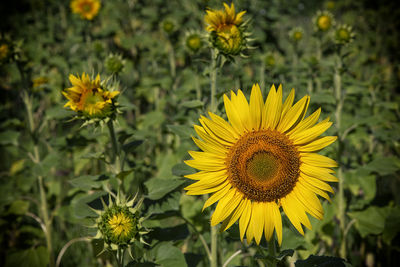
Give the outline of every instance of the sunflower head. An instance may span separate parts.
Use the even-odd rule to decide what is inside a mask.
[[[302,40],[304,36],[304,32],[303,28],[299,27],[295,27],[289,31],[289,38],[293,43],[297,43],[301,41]]]
[[[126,61],[125,63],[125,61],[122,57],[121,55],[111,54],[106,58],[105,63],[105,67],[108,72],[113,74],[117,74],[121,73],[124,69]]]
[[[197,53],[203,46],[203,39],[200,33],[199,33],[195,31],[189,31],[185,33],[184,43],[185,47],[189,52],[193,53]]]
[[[4,43],[2,44],[0,44],[0,62],[5,61],[5,60],[8,56],[9,54],[9,50],[10,50],[8,45]]]
[[[176,29],[176,23],[173,19],[167,18],[162,21],[161,26],[162,30],[169,35],[173,33]]]
[[[73,13],[78,14],[80,15],[82,19],[91,20],[97,15],[101,6],[101,4],[99,0],[72,0],[70,3],[70,7]]]
[[[105,82],[102,83],[100,79],[100,75],[97,75],[95,79],[91,79],[87,74],[83,73],[81,77],[72,75],[72,73],[69,77],[72,87],[66,89],[61,93],[69,100],[63,107],[68,107],[84,117],[89,118],[103,118],[110,117],[116,112],[116,97],[119,93],[119,91],[109,91],[104,87]]]
[[[316,15],[314,16],[313,21],[315,28],[317,32],[326,32],[330,30],[333,26],[335,23],[333,15],[328,11],[318,11]]]
[[[263,235],[268,241],[275,231],[280,244],[282,241],[282,231],[281,208],[300,234],[304,234],[303,225],[310,229],[311,225],[307,213],[318,219],[323,219],[323,210],[317,195],[329,199],[327,192],[334,192],[327,182],[337,181],[331,168],[337,166],[336,161],[316,153],[336,140],[335,136],[319,136],[332,125],[328,118],[318,123],[320,108],[306,118],[307,109],[310,101],[310,96],[305,96],[293,105],[295,93],[293,89],[283,103],[282,100],[283,91],[281,85],[277,90],[273,85],[264,103],[259,85],[253,85],[248,103],[242,91],[238,90],[237,94],[231,91],[231,98],[224,94],[224,103],[228,121],[210,112],[209,118],[201,116],[199,125],[193,126],[200,138],[192,138],[202,151],[188,151],[193,160],[184,161],[188,165],[200,171],[185,177],[197,181],[185,188],[188,195],[214,194],[204,203],[204,208],[218,202],[211,219],[211,226],[222,222],[221,231],[226,230],[238,220],[242,241],[245,234],[248,244],[254,238],[258,245]]]
[[[336,44],[341,45],[346,45],[350,43],[354,40],[355,34],[352,29],[352,27],[345,24],[342,24],[337,27],[334,32],[334,40]]]
[[[245,32],[247,26],[247,22],[244,22],[242,17],[247,11],[242,11],[236,15],[234,4],[232,2],[231,6],[224,3],[225,10],[214,10],[210,9],[206,11],[207,13],[204,19],[207,25],[206,29],[210,35],[210,41],[213,47],[217,48],[221,53],[228,55],[236,55],[245,49],[247,44],[248,40],[249,33]]]
[[[140,217],[139,210],[142,203],[143,199],[136,202],[137,196],[133,199],[127,202],[124,197],[118,196],[115,202],[113,202],[110,196],[108,206],[103,201],[104,211],[93,210],[99,215],[94,226],[93,227],[97,228],[97,235],[93,238],[99,239],[103,239],[107,248],[114,250],[118,248],[130,246],[137,240],[144,243],[142,236],[148,231],[141,225],[145,218]]]
[[[274,53],[270,52],[268,52],[265,56],[264,61],[266,68],[271,69],[275,67],[276,65],[276,59]]]

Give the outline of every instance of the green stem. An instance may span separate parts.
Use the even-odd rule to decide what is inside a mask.
[[[216,267],[218,266],[217,251],[218,235],[218,231],[217,226],[212,226],[211,229],[211,262],[210,266],[212,267]]]
[[[342,165],[342,139],[340,134],[342,113],[343,105],[343,96],[341,84],[342,84],[341,79],[342,60],[340,56],[340,51],[337,55],[337,60],[334,77],[334,83],[336,103],[336,109],[335,114],[337,131],[338,139],[338,146],[337,159],[339,167],[338,172],[339,185],[338,183],[339,212],[338,216],[340,223],[340,227],[342,235],[342,241],[341,239],[340,249],[339,253],[342,258],[346,258],[346,251],[345,228],[346,230],[345,206],[344,185]]]
[[[112,163],[114,164],[114,171],[117,173],[121,171],[120,154],[120,150],[118,144],[112,119],[110,119],[107,123],[107,125],[109,129],[110,137],[112,145],[113,151]]]
[[[215,112],[217,108],[216,103],[216,93],[217,73],[217,54],[215,50],[213,48],[211,51],[211,62],[210,79],[211,93],[210,97],[211,101],[210,111],[213,112]]]
[[[271,267],[276,267],[277,265],[276,255],[275,238],[273,235],[270,240],[268,242],[268,251],[271,261]]]
[[[45,228],[45,234],[46,244],[49,255],[49,266],[51,267],[55,265],[54,258],[52,243],[52,223],[48,211],[47,199],[43,180],[43,176],[38,176],[38,184],[40,196],[40,213],[41,213]],[[40,159],[39,148],[37,142],[34,137],[36,128],[33,117],[33,110],[32,99],[27,92],[28,91],[23,91],[22,96],[25,106],[27,113],[30,134],[34,138],[33,157],[35,164],[40,164]]]
[[[265,62],[263,61],[261,62],[260,71],[260,85],[261,91],[263,91],[265,87]]]

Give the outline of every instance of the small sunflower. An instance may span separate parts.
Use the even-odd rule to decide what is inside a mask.
[[[104,89],[101,84],[100,75],[98,75],[93,81],[87,74],[83,73],[81,77],[77,77],[71,74],[69,77],[70,82],[72,83],[72,87],[66,89],[62,93],[69,101],[63,107],[70,107],[74,111],[78,112],[87,117],[94,118],[103,118],[108,116],[112,114],[115,109],[115,104],[114,99],[119,93],[119,91],[114,91],[112,92]]]
[[[108,72],[114,74],[118,74],[122,72],[123,72],[126,62],[122,57],[121,55],[117,54],[111,54],[106,58],[105,63],[105,67]]]
[[[177,22],[176,24],[175,20],[168,18],[167,18],[163,20],[161,24],[161,27],[164,32],[168,34],[171,34],[176,31],[177,26]]]
[[[203,39],[201,35],[201,34],[196,31],[187,31],[184,38],[184,43],[185,47],[189,52],[196,53],[203,47]]]
[[[9,50],[10,50],[8,45],[4,43],[0,45],[0,62],[5,61],[5,60],[9,54]]]
[[[205,20],[207,25],[206,29],[210,34],[210,40],[212,45],[224,54],[231,55],[237,55],[246,48],[247,38],[249,34],[245,32],[246,26],[247,23],[243,21],[243,16],[247,11],[242,11],[236,15],[234,4],[232,3],[230,7],[225,2],[224,4],[225,10],[214,10],[210,9],[206,11]]]
[[[72,0],[70,3],[70,7],[73,13],[79,14],[82,18],[88,20],[92,20],[98,13],[101,6],[101,4],[99,0]]]
[[[231,99],[224,95],[225,109],[229,122],[210,112],[208,118],[202,116],[199,120],[202,126],[194,125],[195,130],[201,139],[193,138],[194,142],[203,152],[189,151],[193,159],[185,161],[186,164],[201,171],[185,177],[198,181],[185,188],[190,196],[214,193],[205,203],[203,209],[219,201],[212,216],[211,225],[215,226],[222,221],[222,232],[239,220],[240,236],[243,241],[245,233],[249,244],[254,238],[258,245],[263,234],[268,241],[275,231],[280,245],[282,241],[281,207],[299,233],[304,234],[302,225],[312,229],[307,213],[318,219],[323,219],[323,209],[317,194],[329,200],[328,192],[334,192],[327,182],[338,182],[331,168],[337,166],[336,161],[316,153],[333,142],[338,138],[333,136],[320,137],[331,125],[329,118],[317,123],[322,109],[319,109],[304,119],[309,103],[310,97],[306,96],[293,105],[295,93],[293,89],[282,104],[282,86],[277,90],[272,86],[265,103],[258,85],[253,85],[250,97],[250,103],[248,103],[242,91],[238,90],[237,94],[231,91]]]
[[[133,244],[137,240],[143,243],[145,243],[142,236],[148,232],[142,225],[144,218],[140,217],[139,210],[144,199],[137,200],[137,194],[133,199],[127,202],[124,197],[118,196],[115,202],[113,202],[110,196],[108,206],[103,201],[103,211],[92,209],[95,213],[99,215],[93,227],[98,229],[96,236],[93,238],[99,239],[103,239],[106,245],[106,248],[110,248],[114,250],[118,248],[124,248]]]
[[[300,42],[303,38],[304,36],[304,32],[303,28],[299,27],[295,27],[289,31],[289,38],[292,42],[296,43]]]
[[[335,23],[334,18],[331,12],[327,11],[318,11],[316,15],[314,16],[313,21],[314,25],[316,30],[320,32],[326,32],[330,30],[333,26]]]
[[[343,25],[340,25],[335,29],[334,36],[335,43],[339,45],[346,45],[350,43],[354,40],[355,34],[352,29],[352,27],[345,24],[341,24]]]

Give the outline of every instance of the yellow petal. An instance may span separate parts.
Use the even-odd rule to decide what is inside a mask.
[[[288,131],[291,127],[293,127],[303,118],[305,113],[306,113],[310,97],[309,96],[305,96],[297,102],[294,106],[290,108],[281,120],[277,127],[278,132],[279,131],[284,132]]]
[[[300,153],[300,157],[302,162],[307,163],[305,164],[321,167],[328,167],[326,168],[336,167],[338,166],[337,162],[330,158],[319,154],[313,153]]]
[[[281,245],[282,241],[282,223],[281,214],[278,205],[274,202],[270,202],[270,206],[272,213],[272,219],[274,223],[275,229],[276,232],[279,245]]]
[[[234,192],[233,193],[229,192],[222,200],[220,200],[215,211],[212,216],[211,223],[212,226],[214,226],[220,222],[226,219],[238,206],[243,198],[243,194],[239,192],[235,189],[230,190]]]
[[[254,237],[257,244],[259,244],[263,233],[264,227],[263,228],[264,224],[266,210],[265,207],[264,202],[253,202],[253,206],[251,222],[253,229]]]
[[[293,129],[288,132],[289,137],[290,136],[297,133],[307,129],[313,126],[318,120],[321,112],[321,108],[318,108],[316,111],[305,119],[300,122]]]
[[[237,208],[233,211],[229,217],[224,220],[221,226],[221,232],[226,230],[229,228],[241,217],[245,207],[246,207],[246,203],[242,198]]]
[[[281,120],[284,117],[287,112],[292,106],[294,99],[295,95],[295,91],[296,90],[292,89],[285,101],[282,107],[282,109]]]
[[[190,190],[185,193],[188,195],[202,195],[216,192],[221,190],[227,186],[228,185],[230,185],[230,182],[227,180],[226,180],[220,184],[216,186],[209,187],[209,188],[200,189],[196,189]]]
[[[261,126],[263,107],[264,109],[263,99],[260,88],[258,84],[254,84],[252,88],[250,99],[250,104],[251,124],[251,128],[254,130],[259,130]]]
[[[205,203],[202,209],[203,210],[213,204],[217,201],[219,200],[226,195],[231,187],[230,183],[227,184],[229,185],[227,185],[219,191],[218,191],[211,196]]]
[[[224,95],[224,104],[226,112],[229,122],[230,122],[237,133],[241,134],[244,132],[244,128],[241,121],[240,117],[235,107],[226,95]]]
[[[326,137],[321,137],[309,143],[304,145],[298,146],[298,151],[303,152],[313,152],[318,151],[327,146],[333,143],[337,138],[337,136],[324,136]]]
[[[242,200],[245,202],[243,212],[239,220],[240,237],[242,242],[243,242],[243,240],[244,234],[245,234],[248,227],[251,216],[251,201],[247,199],[244,199],[246,200]]]
[[[238,139],[240,136],[229,123],[224,120],[224,119],[217,115],[210,112],[209,111],[209,115],[213,121],[219,125],[221,127],[227,131],[229,131],[232,136],[236,139]]]
[[[325,120],[306,130],[304,130],[298,133],[293,135],[290,138],[294,141],[292,142],[296,145],[304,144],[314,140],[327,130],[327,129],[331,127],[332,123],[326,120]]]
[[[222,127],[218,124],[207,118],[203,116],[201,116],[200,122],[205,130],[212,136],[219,139],[219,142],[225,145],[229,146],[236,142],[235,138],[231,132]]]
[[[274,228],[274,222],[273,205],[276,203],[270,202],[265,202],[264,205],[264,211],[265,209],[264,216],[264,233],[266,240],[270,240],[273,234]]]

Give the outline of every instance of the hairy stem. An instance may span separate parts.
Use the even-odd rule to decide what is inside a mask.
[[[217,251],[218,235],[218,231],[217,226],[211,226],[211,262],[210,266],[212,267],[216,267],[218,266]]]
[[[216,103],[216,93],[217,73],[217,54],[213,48],[211,51],[211,62],[210,79],[211,93],[210,97],[211,101],[210,111],[213,112],[215,112],[217,108]]]
[[[338,52],[337,57],[337,61],[334,76],[334,84],[336,103],[336,109],[335,114],[337,131],[338,139],[338,146],[337,159],[339,167],[338,172],[339,185],[338,183],[339,212],[338,216],[340,223],[340,227],[342,235],[339,254],[342,258],[346,258],[346,251],[345,228],[346,230],[345,206],[344,185],[342,163],[342,153],[343,141],[340,135],[341,123],[343,104],[344,99],[343,98],[341,77],[342,61],[340,56],[340,52]]]

